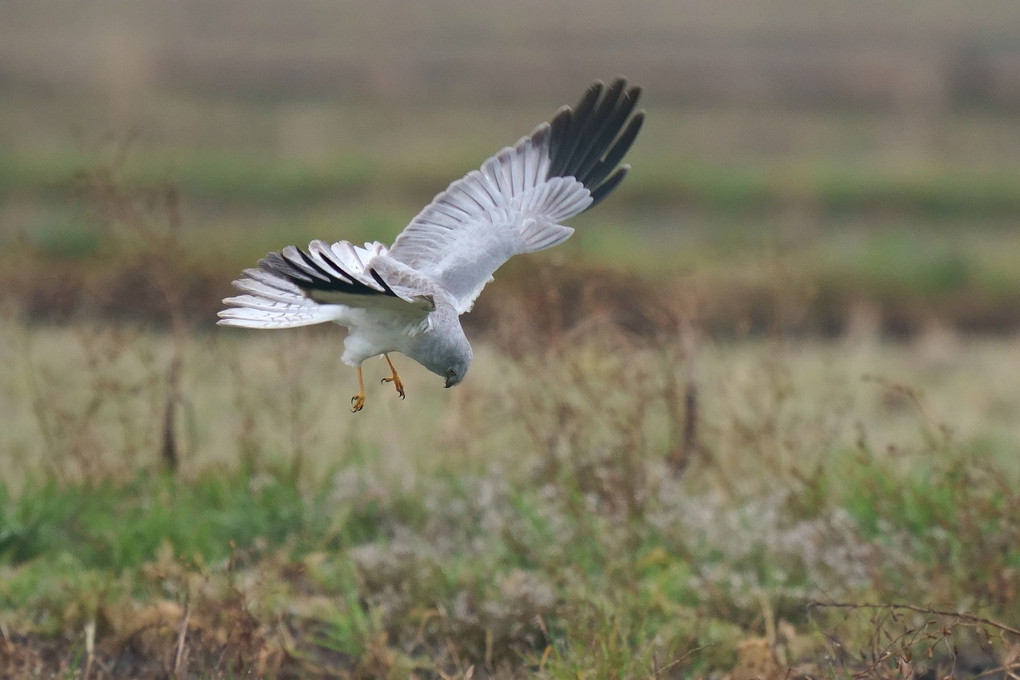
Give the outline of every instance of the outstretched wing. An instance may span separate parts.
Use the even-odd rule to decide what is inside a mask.
[[[345,241],[328,244],[317,240],[310,243],[307,251],[289,245],[280,252],[272,252],[258,262],[259,267],[243,270],[244,277],[232,283],[244,294],[223,300],[230,307],[221,311],[219,324],[255,328],[283,328],[333,321],[345,324],[346,308],[385,309],[413,318],[422,317],[435,307],[429,282],[423,281],[413,272],[386,257],[386,248],[380,243],[368,243],[362,248]]]
[[[545,123],[511,147],[507,147],[438,195],[398,236],[388,256],[409,266],[447,291],[453,297],[460,313],[467,311],[495,270],[513,255],[545,249],[563,242],[574,230],[559,223],[594,206],[619,185],[630,166],[617,167],[641,128],[644,112],[633,112],[641,90],[620,78],[608,86],[600,82],[593,83],[575,108],[561,107],[550,123]]]

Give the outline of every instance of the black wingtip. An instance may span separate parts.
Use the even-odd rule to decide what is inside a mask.
[[[640,131],[644,118],[644,111],[634,111],[642,91],[639,86],[628,86],[627,79],[615,78],[608,86],[600,80],[592,83],[574,108],[564,107],[557,111],[550,123],[550,162],[549,177],[574,177],[590,191],[596,204],[615,188],[626,174],[626,170],[620,171],[617,167]]]
[[[635,113],[630,119],[626,126],[616,139],[613,146],[600,161],[589,170],[583,181],[589,188],[598,186],[619,164],[635,140],[643,125],[646,113],[642,110]]]
[[[263,258],[258,261],[258,267],[269,273],[277,275],[300,286],[311,282],[312,278],[307,275],[296,268],[284,258],[282,254],[274,251],[269,253]]]
[[[386,294],[393,297],[397,297],[397,295],[381,276],[375,269],[369,269],[368,272],[373,279],[383,288]]]
[[[622,165],[611,176],[596,187],[591,192],[593,200],[591,205],[587,209],[593,207],[599,203],[621,183],[625,176],[630,172],[630,165]]]
[[[297,286],[307,295],[317,292],[334,292],[355,295],[384,295],[394,297],[399,297],[374,269],[369,269],[368,273],[384,290],[379,290],[358,281],[342,267],[340,262],[332,260],[331,264],[342,277],[338,277],[320,266],[305,250],[289,245],[283,252],[271,252],[258,261],[258,266],[264,271],[281,277]]]

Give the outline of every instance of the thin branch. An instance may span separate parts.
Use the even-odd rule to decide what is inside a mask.
[[[185,647],[185,641],[191,613],[190,608],[190,602],[186,602],[185,609],[178,635],[175,657],[172,672],[177,677],[181,677],[180,671]]]
[[[870,603],[822,602],[813,600],[809,603],[809,607],[848,609],[869,609],[878,610],[882,609],[910,611],[917,613],[956,618],[962,621],[988,626],[1020,637],[1020,629],[986,618],[963,612],[945,610],[902,603],[892,603],[886,604]]]
[[[86,661],[82,676],[82,680],[88,680],[91,674],[91,670],[95,659],[95,637],[96,625],[95,618],[91,618],[85,625],[85,637]]]

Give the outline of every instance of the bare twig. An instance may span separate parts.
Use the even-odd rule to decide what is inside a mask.
[[[902,603],[890,603],[886,604],[872,603],[822,602],[813,599],[808,606],[813,608],[864,609],[898,611],[911,611],[916,613],[953,618],[970,623],[984,625],[1013,635],[1020,636],[1020,629],[986,618],[964,612],[945,610]]]
[[[180,372],[182,357],[175,340],[173,353],[168,372],[168,383],[165,404],[161,457],[168,471],[173,472],[177,470],[180,460],[176,436],[175,424],[177,407],[181,400],[180,381]]]
[[[154,290],[161,299],[172,334],[172,353],[168,367],[161,451],[161,457],[166,468],[172,472],[178,468],[180,461],[179,445],[175,430],[176,413],[183,400],[181,385],[181,369],[188,332],[184,301],[180,289],[180,264],[183,258],[179,237],[181,221],[178,189],[169,182],[150,187],[128,186],[118,172],[125,162],[126,144],[117,155],[114,164],[81,171],[78,177],[81,187],[96,206],[110,233],[123,241],[125,245],[134,243],[139,266],[143,268]]]
[[[666,672],[683,663],[692,655],[707,648],[707,646],[701,646],[690,649],[681,656],[667,664],[660,667],[653,667],[654,678],[661,678]]]
[[[85,667],[81,679],[86,680],[90,677],[91,671],[95,658],[95,634],[96,626],[95,619],[91,618],[85,625],[85,638],[86,660]]]
[[[670,461],[674,474],[680,478],[699,449],[698,429],[699,419],[699,395],[697,375],[698,347],[698,338],[696,330],[688,319],[680,324],[680,336],[684,365],[683,408],[683,423],[680,446],[672,452]]]
[[[1016,680],[1020,677],[1020,661],[996,668],[987,669],[973,676],[973,680],[977,680],[981,678],[989,677],[995,675],[1006,673],[1009,678]]]
[[[186,602],[184,613],[178,634],[175,657],[172,672],[176,677],[181,677],[180,670],[184,654],[186,635],[190,618],[190,602]]]

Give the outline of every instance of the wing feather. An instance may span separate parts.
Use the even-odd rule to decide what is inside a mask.
[[[452,295],[460,312],[467,311],[494,271],[513,255],[552,247],[569,237],[573,230],[558,223],[591,208],[617,187],[630,168],[619,165],[641,127],[644,113],[634,111],[641,91],[620,78],[607,86],[599,81],[591,85],[575,108],[561,107],[549,123],[544,123],[511,147],[504,148],[435,197],[409,224],[390,248],[389,256],[413,269]],[[316,286],[318,277],[330,271],[314,258],[295,261],[295,280]]]
[[[253,327],[288,327],[343,320],[348,308],[383,308],[407,315],[409,319],[419,318],[434,308],[434,285],[414,273],[403,271],[403,267],[386,256],[386,247],[379,243],[371,243],[362,248],[345,241],[330,244],[317,240],[310,243],[307,251],[290,245],[259,260],[259,267],[243,270],[244,277],[233,282],[242,295],[223,299],[230,308],[220,311],[220,324]],[[379,272],[382,267],[387,276]]]

